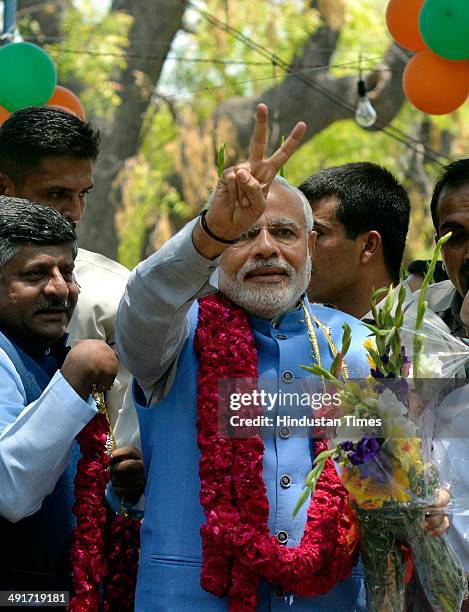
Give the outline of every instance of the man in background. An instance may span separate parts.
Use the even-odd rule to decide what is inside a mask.
[[[435,186],[430,206],[437,239],[451,231],[452,235],[448,242],[443,246],[442,255],[445,269],[449,279],[431,286],[427,295],[429,305],[442,319],[450,329],[452,334],[459,337],[468,337],[461,315],[463,307],[463,301],[467,294],[469,287],[469,158],[456,161],[446,166]],[[463,316],[468,308],[464,302]]]
[[[452,235],[442,250],[443,263],[449,279],[430,286],[427,295],[428,306],[445,322],[454,337],[469,338],[469,158],[454,161],[446,166],[435,185],[430,207],[437,240],[450,231]],[[456,477],[453,494],[455,498],[468,499],[469,483],[467,464],[467,437],[455,437],[447,441],[447,452],[449,461]],[[465,571],[469,574],[469,540],[467,536],[469,529],[467,516],[455,515],[452,519],[452,527],[447,534],[462,560]],[[444,401],[451,411],[455,419],[459,419],[461,436],[467,431],[467,406],[469,406],[469,386],[466,384],[446,397]],[[463,607],[464,612],[469,612],[469,602],[467,599]],[[466,361],[465,375],[467,380],[469,369]]]
[[[99,153],[100,137],[98,132],[89,124],[63,110],[46,107],[27,107],[14,112],[0,128],[0,195],[14,196],[30,199],[53,208],[74,224],[79,223],[86,208],[86,196],[93,187],[92,170]],[[70,346],[86,338],[103,340],[114,349],[114,324],[118,303],[124,291],[129,272],[125,267],[97,253],[79,248],[75,263],[75,273],[80,292],[79,304],[68,328]],[[126,447],[113,452],[113,462],[119,465],[118,485],[123,474],[129,469],[131,478],[128,493],[132,499],[138,496],[134,486],[140,487],[143,471],[137,476],[141,467],[139,451]],[[106,394],[106,403],[111,413],[111,422],[115,424],[130,377],[128,371],[120,364],[114,388]],[[128,424],[128,428],[138,428],[134,408],[128,403],[126,414],[122,417]],[[126,492],[118,487],[120,493]]]
[[[359,162],[323,169],[307,178],[299,187],[310,203],[314,217],[314,230],[318,233],[312,263],[311,281],[308,290],[308,296],[311,301],[328,305],[360,319],[368,317],[372,290],[398,285],[410,214],[410,202],[405,189],[388,170],[370,162]],[[408,290],[409,300],[412,293]]]

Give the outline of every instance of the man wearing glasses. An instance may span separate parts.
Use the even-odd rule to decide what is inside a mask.
[[[266,160],[267,107],[260,104],[248,162],[228,169],[221,176],[207,211],[186,225],[179,233],[133,271],[117,314],[116,337],[120,357],[135,377],[134,392],[139,415],[143,454],[148,477],[135,610],[143,612],[152,609],[182,612],[201,612],[232,609],[249,611],[288,610],[292,604],[297,611],[366,610],[363,576],[342,538],[348,531],[344,492],[333,470],[322,483],[329,491],[323,495],[317,492],[293,519],[293,512],[320,441],[297,436],[289,425],[275,426],[269,436],[251,435],[236,439],[220,432],[218,421],[221,398],[219,383],[227,379],[270,379],[277,394],[290,392],[298,380],[309,376],[300,366],[316,361],[329,368],[333,358],[331,344],[340,345],[344,321],[351,325],[354,341],[346,358],[349,376],[363,376],[367,368],[362,343],[367,333],[359,321],[334,309],[310,305],[305,294],[311,271],[310,255],[316,238],[310,205],[301,193],[276,175],[298,146],[306,126],[298,123],[283,145]],[[329,498],[327,509],[318,507]]]

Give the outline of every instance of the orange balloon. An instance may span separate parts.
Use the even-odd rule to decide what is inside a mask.
[[[9,117],[11,113],[2,106],[0,106],[0,127],[4,122],[8,117]]]
[[[469,93],[469,60],[459,61],[446,60],[428,50],[423,50],[416,54],[408,63],[403,75],[403,88],[408,99],[418,109],[428,114],[435,115],[443,115],[455,110],[464,103]]]
[[[86,115],[84,108],[79,99],[70,89],[57,85],[51,98],[47,103],[47,106],[57,107],[72,113],[84,120]]]
[[[404,48],[415,51],[425,49],[426,46],[419,30],[419,14],[425,0],[391,0],[387,7],[386,16],[387,25],[390,32],[395,41]]]

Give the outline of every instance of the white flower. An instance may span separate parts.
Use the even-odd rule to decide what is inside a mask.
[[[385,416],[387,420],[400,417],[406,416],[408,412],[407,408],[396,396],[390,389],[386,388],[379,396],[377,404],[377,409],[380,415]]]
[[[441,378],[443,375],[442,368],[443,370],[443,364],[441,360],[435,355],[429,355],[421,354],[419,361],[419,368],[418,372],[419,378]],[[413,367],[411,364],[409,374],[409,378],[413,378]]]

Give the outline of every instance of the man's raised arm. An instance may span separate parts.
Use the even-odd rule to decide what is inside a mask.
[[[156,253],[140,264],[132,273],[119,307],[116,323],[116,344],[120,358],[137,379],[148,397],[159,387],[180,353],[189,332],[187,314],[194,300],[217,290],[216,282],[210,280],[224,251],[263,214],[270,185],[278,172],[298,147],[306,127],[304,123],[298,123],[281,147],[268,159],[264,159],[267,137],[267,105],[258,104],[255,127],[250,146],[249,161],[225,170],[219,180],[204,218],[199,217],[188,224]]]

